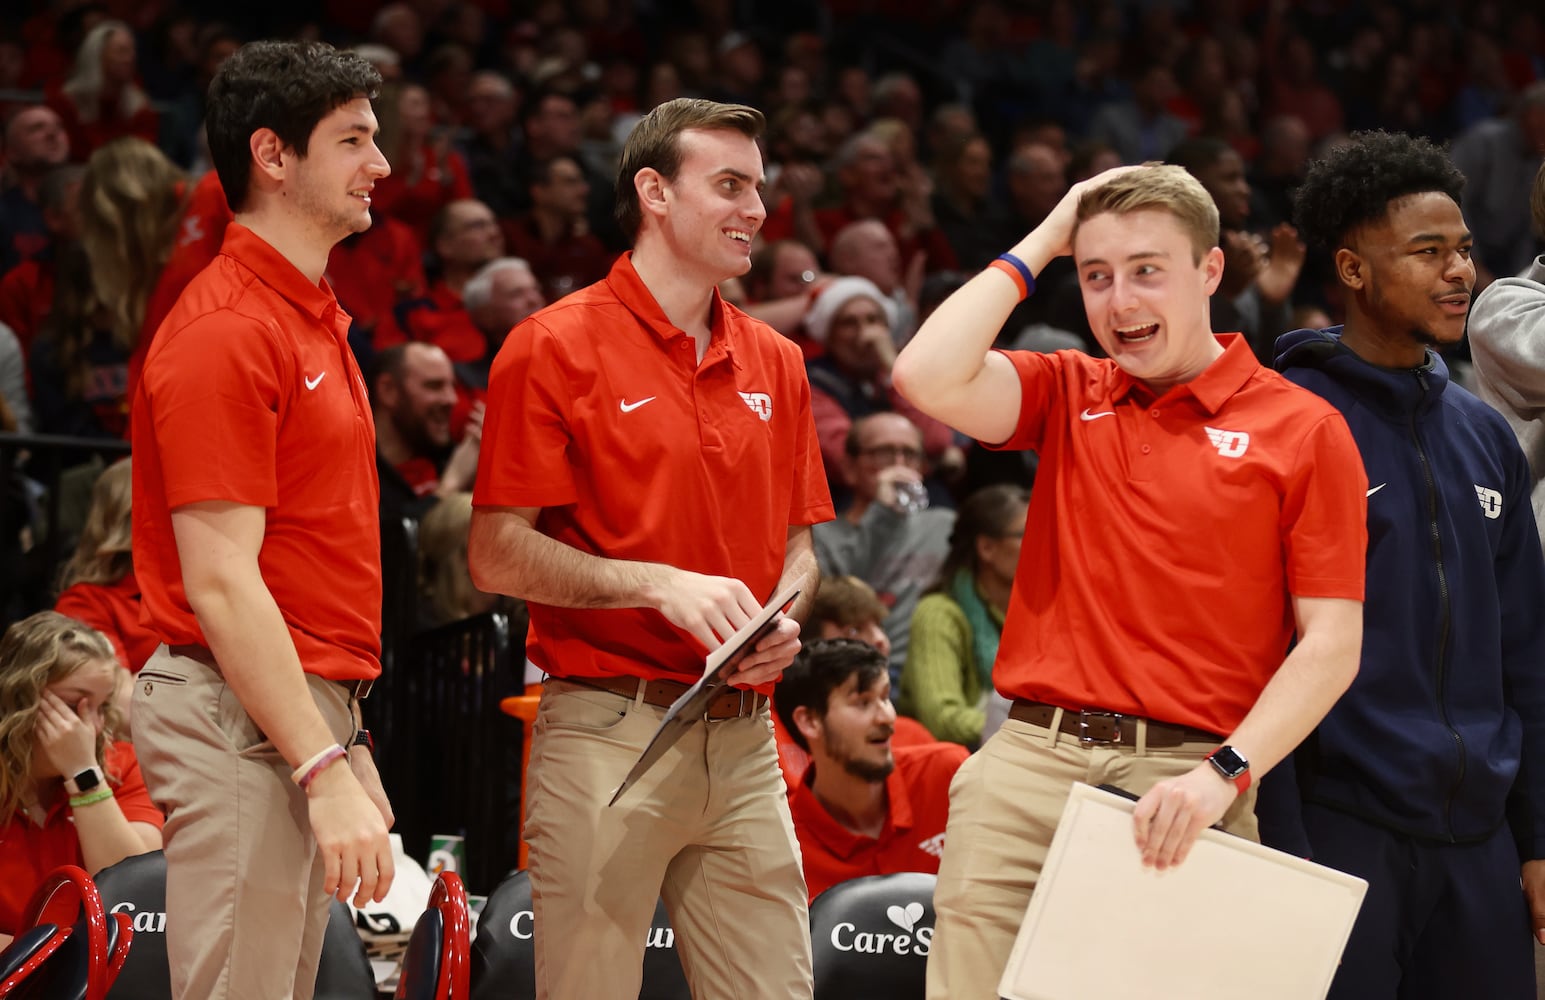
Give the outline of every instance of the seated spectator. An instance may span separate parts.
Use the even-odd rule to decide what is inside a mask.
[[[896,313],[892,303],[869,279],[844,276],[829,283],[816,297],[805,317],[804,328],[810,338],[824,347],[823,355],[807,362],[812,395],[811,407],[829,476],[844,465],[851,424],[860,417],[887,411],[900,413],[922,432],[925,451],[938,473],[947,476],[960,467],[964,458],[949,428],[918,411],[892,387],[890,375],[898,349],[894,336]]]
[[[468,423],[467,434],[452,448],[451,415],[457,401],[452,363],[443,350],[429,344],[411,342],[390,347],[377,354],[371,369],[370,392],[375,427],[382,517],[421,517],[439,498],[470,489],[475,478],[481,431],[482,405],[475,406]]]
[[[984,268],[1025,230],[1010,234],[1003,228],[1004,210],[992,194],[992,150],[984,136],[971,132],[963,135],[948,134],[939,150],[935,164],[937,188],[933,196],[933,213],[940,229],[949,241],[961,269],[971,272]]]
[[[1291,294],[1305,263],[1306,250],[1291,223],[1279,222],[1264,236],[1250,230],[1251,190],[1242,159],[1230,145],[1217,138],[1193,138],[1180,143],[1169,153],[1168,162],[1180,165],[1201,182],[1219,210],[1220,244],[1225,254],[1224,276],[1211,301],[1211,319],[1215,332],[1241,332],[1263,363],[1272,356],[1276,336],[1291,328]]]
[[[790,736],[812,756],[803,780],[791,793],[789,803],[811,900],[834,884],[856,877],[910,871],[937,873],[949,808],[948,786],[968,753],[961,747],[943,743],[891,749],[896,717],[884,655],[858,640],[819,640],[802,650],[780,679],[773,694],[774,707]]]
[[[810,640],[853,639],[866,643],[888,658],[891,651],[890,640],[882,626],[890,612],[870,586],[858,577],[847,575],[824,577],[801,632]],[[778,715],[774,713],[772,719],[780,766],[790,793],[802,781],[810,760],[808,752],[792,739]],[[891,745],[897,748],[937,742],[927,729],[913,719],[897,716]]]
[[[0,320],[12,328],[26,356],[30,359],[34,342],[42,331],[53,304],[58,256],[65,247],[74,245],[80,236],[79,190],[85,168],[74,164],[67,164],[51,171],[44,180],[39,193],[48,243],[37,256],[21,262],[0,278]]]
[[[428,296],[428,284],[422,263],[423,247],[412,227],[372,210],[372,224],[365,231],[350,234],[332,248],[325,276],[339,302],[352,319],[350,340],[364,367],[368,367],[369,355],[408,339],[396,316],[397,308]]]
[[[901,491],[922,484],[925,463],[920,432],[906,417],[898,413],[876,413],[852,422],[839,465],[851,486],[851,500],[836,520],[814,526],[813,542],[823,577],[852,574],[873,587],[890,611],[884,622],[893,674],[898,680],[907,655],[911,615],[920,597],[934,579],[947,554],[953,512],[936,507],[916,509],[903,499]]]
[[[0,275],[4,275],[21,262],[40,257],[50,244],[49,231],[45,223],[40,191],[44,179],[49,173],[69,160],[70,150],[68,138],[59,115],[45,105],[23,106],[11,116],[0,135],[3,166],[0,170]]]
[[[162,640],[140,620],[141,593],[134,571],[131,549],[131,459],[125,458],[104,469],[92,488],[91,503],[75,551],[61,572],[60,593],[53,610],[95,628],[111,642],[125,674],[120,678],[121,714],[128,719],[130,676],[139,672]]]
[[[843,198],[837,206],[816,211],[816,223],[829,249],[838,233],[854,221],[871,219],[880,221],[894,236],[902,260],[909,264],[921,254],[921,269],[926,272],[956,269],[957,263],[951,246],[936,224],[930,202],[931,190],[903,175],[889,144],[879,136],[865,131],[849,138],[840,148],[834,162],[835,174]]]
[[[1123,163],[1134,164],[1160,159],[1189,133],[1185,122],[1169,113],[1167,108],[1178,89],[1172,71],[1156,58],[1144,68],[1133,82],[1130,99],[1107,102],[1095,114],[1087,129],[1089,137],[1109,144],[1119,155]]]
[[[484,356],[486,344],[470,319],[462,300],[463,286],[477,270],[503,253],[504,240],[496,220],[488,207],[475,199],[453,201],[437,213],[430,227],[429,248],[434,255],[435,273],[426,298],[398,306],[399,323],[410,339],[436,345],[457,362],[474,361]]]
[[[70,147],[76,158],[83,158],[111,140],[126,136],[135,136],[154,144],[159,132],[158,117],[146,93],[136,81],[136,48],[133,32],[122,21],[106,20],[98,23],[88,32],[77,51],[73,68],[68,79],[48,96],[48,103],[59,115],[70,138]]]
[[[435,129],[428,93],[423,87],[410,83],[384,85],[375,106],[379,109],[381,132],[378,145],[392,167],[391,175],[376,181],[371,197],[373,211],[395,219],[413,228],[420,240],[432,246],[430,231],[432,219],[452,202],[473,198],[473,188],[462,155],[451,148],[449,137]]]
[[[506,338],[516,325],[547,304],[533,271],[526,261],[516,257],[501,257],[484,264],[463,287],[464,306],[474,325],[483,336],[486,346],[484,354],[474,361],[460,362],[455,365],[458,384],[479,392],[486,390],[489,370],[493,360]]]
[[[781,239],[774,242],[760,244],[752,253],[750,270],[743,279],[747,301],[741,308],[750,315],[765,322],[800,346],[806,360],[820,355],[822,348],[804,333],[803,321],[813,295],[826,284],[817,256],[807,245],[796,239]]]
[[[161,849],[163,818],[146,791],[132,748],[114,741],[121,721],[113,701],[119,673],[112,645],[99,633],[53,611],[44,611],[11,625],[0,640],[0,844],[0,948],[18,932],[26,903],[44,876],[62,864],[78,865],[93,875],[127,857]]]
[[[1453,161],[1467,179],[1463,194],[1466,222],[1474,229],[1474,256],[1477,266],[1477,292],[1495,277],[1513,276],[1525,269],[1545,245],[1532,231],[1527,210],[1532,184],[1545,159],[1545,80],[1538,80],[1518,95],[1510,116],[1480,122],[1460,135],[1453,144]]]
[[[485,202],[500,220],[516,217],[524,205],[526,193],[518,189],[523,147],[516,121],[519,95],[508,77],[497,71],[485,70],[472,74],[465,97],[465,133],[460,142],[460,150],[466,162],[475,197]]]
[[[508,252],[526,260],[539,280],[548,301],[553,301],[605,277],[616,255],[589,231],[587,210],[590,185],[578,159],[562,156],[531,164],[528,173],[531,211],[502,225]]]
[[[917,296],[922,282],[922,275],[915,266],[904,271],[902,255],[895,238],[884,224],[875,220],[865,220],[852,223],[842,229],[831,241],[828,256],[832,271],[839,275],[862,277],[874,283],[897,310],[891,330],[897,345],[903,345],[914,333],[918,324]]]
[[[115,337],[113,314],[99,297],[87,254],[79,244],[67,244],[58,252],[51,309],[32,351],[30,366],[37,424],[41,433],[80,437],[123,438],[129,426],[128,369],[131,351]]]
[[[498,611],[518,617],[520,627],[511,631],[517,637],[524,633],[524,602],[502,595],[486,593],[477,589],[471,578],[467,558],[467,541],[472,515],[471,492],[461,491],[446,496],[425,514],[421,521],[418,535],[420,620],[426,627],[435,627],[478,615]]]
[[[900,710],[919,719],[935,737],[973,748],[980,746],[989,703],[994,694],[992,671],[1024,535],[1029,494],[1019,486],[999,485],[977,491],[960,504],[949,541],[948,555],[930,592],[919,601],[912,615],[910,643],[901,680]]]

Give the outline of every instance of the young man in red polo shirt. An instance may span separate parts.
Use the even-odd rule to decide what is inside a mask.
[[[789,796],[810,899],[847,878],[898,872],[936,872],[945,840],[949,784],[969,752],[960,744],[938,743],[891,748],[897,717],[891,699],[886,656],[874,647],[857,639],[820,640],[803,649],[777,684],[774,703],[781,721],[794,740],[811,755],[811,766]]]
[[[1007,722],[960,771],[953,785],[949,831],[935,902],[939,920],[930,959],[928,996],[956,1000],[996,997],[998,983],[1072,782],[1113,783],[1140,795],[1133,834],[1144,863],[1161,869],[1182,862],[1201,829],[1220,821],[1233,833],[1256,836],[1251,779],[1268,771],[1301,741],[1347,687],[1357,668],[1364,575],[1366,479],[1347,425],[1334,408],[1259,365],[1240,336],[1211,333],[1207,300],[1223,275],[1217,210],[1201,185],[1178,167],[1136,167],[1112,171],[1075,186],[1041,225],[943,304],[904,351],[895,369],[897,385],[926,412],[997,448],[1034,448],[1041,456],[1026,534],[1040,541],[1021,556],[994,672],[996,690],[1014,702]],[[993,352],[992,338],[1049,260],[1072,252],[1091,326],[1108,360],[1076,353]]]
[[[759,111],[684,98],[663,104],[639,122],[626,144],[619,173],[618,216],[636,243],[603,280],[533,315],[511,332],[493,365],[468,551],[479,589],[523,597],[532,612],[528,656],[549,675],[532,738],[526,829],[534,900],[538,997],[592,1000],[638,996],[646,934],[657,897],[664,896],[694,997],[808,998],[811,972],[805,887],[770,728],[766,695],[799,648],[797,620],[816,591],[817,575],[809,525],[832,518],[800,352],[792,343],[720,300],[715,285],[748,270],[750,244],[764,219]],[[615,808],[606,806],[674,699],[702,674],[704,655],[748,620],[778,587],[800,585],[801,603],[741,664],[728,689]]]
[[[235,214],[218,257],[188,285],[166,318],[148,355],[134,410],[134,554],[146,619],[165,643],[135,679],[135,737],[147,786],[166,811],[168,948],[175,998],[311,998],[331,894],[380,901],[391,883],[390,812],[358,721],[357,699],[379,673],[380,571],[373,427],[364,383],[347,344],[349,321],[322,277],[332,245],[369,225],[370,189],[390,169],[373,141],[377,126],[370,104],[381,78],[366,61],[322,44],[261,42],[245,46],[224,64],[209,88],[206,122],[212,158]]]

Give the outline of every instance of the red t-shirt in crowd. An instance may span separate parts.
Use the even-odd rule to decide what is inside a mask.
[[[378,351],[408,339],[394,315],[397,305],[426,296],[428,287],[422,264],[422,246],[410,226],[378,214],[369,229],[344,240],[334,247],[330,255],[326,276],[341,305],[353,319],[355,326],[369,331],[371,345]]]
[[[783,573],[789,528],[829,520],[834,516],[810,413],[809,388],[798,349],[775,331],[712,295],[711,340],[700,363],[692,337],[671,324],[635,270],[629,253],[619,259],[606,279],[532,315],[511,332],[493,363],[474,502],[479,507],[540,508],[537,530],[577,550],[609,558],[664,563],[693,572],[740,579],[760,601],[770,599]],[[580,609],[530,603],[529,657],[540,669],[559,677],[629,676],[691,680],[701,676],[705,649],[652,608]]]
[[[1196,378],[1158,397],[1110,361],[1075,352],[1006,352],[1021,380],[1022,406],[1017,428],[1001,449],[1034,449],[1040,457],[1026,528],[1027,543],[1020,558],[994,673],[995,688],[1007,698],[1138,715],[1227,736],[1237,727],[1283,660],[1295,629],[1290,597],[1363,599],[1366,539],[1366,479],[1359,451],[1343,418],[1329,403],[1258,364],[1242,336],[1219,335],[1225,352]]]
[[[132,568],[127,574],[116,582],[105,584],[75,583],[60,594],[54,608],[57,612],[82,622],[103,633],[113,644],[122,663],[133,673],[138,673],[162,640],[141,620],[142,603],[139,584]]]
[[[52,260],[34,260],[21,261],[0,279],[0,322],[10,327],[16,335],[24,357],[31,357],[31,347],[51,311],[55,281],[55,269]]]
[[[187,288],[156,335],[134,404],[133,534],[135,567],[141,582],[146,623],[167,644],[206,642],[187,602],[170,512],[195,501],[224,501],[266,508],[266,527],[258,567],[287,624],[305,672],[333,680],[374,678],[380,671],[381,573],[374,427],[366,388],[347,341],[350,321],[325,282],[312,284],[273,247],[240,223],[229,225],[221,253]]]
[[[375,182],[371,199],[375,213],[388,216],[411,227],[420,243],[427,246],[429,225],[437,212],[452,201],[474,198],[474,192],[465,161],[461,155],[453,150],[439,151],[430,143],[425,143],[421,151],[426,166],[416,181],[410,184],[405,163],[394,163],[392,174]]]
[[[21,811],[0,827],[0,933],[15,935],[25,907],[35,889],[50,872],[63,865],[83,866],[84,860],[73,817],[68,812],[67,797],[62,795],[48,810],[43,826],[39,826]],[[104,753],[105,769],[117,803],[128,821],[146,823],[162,829],[163,816],[150,799],[131,746],[126,743],[110,743]]]
[[[944,845],[949,805],[949,786],[957,770],[970,753],[962,746],[951,743],[935,743],[894,749],[895,768],[886,780],[888,811],[884,827],[877,838],[860,835],[839,824],[819,801],[810,785],[815,775],[812,768],[790,794],[789,805],[802,856],[810,900],[832,886],[857,877],[904,872],[937,873]]]

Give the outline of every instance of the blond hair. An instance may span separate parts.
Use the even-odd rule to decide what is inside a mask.
[[[1149,164],[1142,169],[1119,175],[1084,193],[1079,199],[1073,235],[1076,239],[1078,227],[1095,216],[1108,213],[1123,216],[1142,211],[1158,211],[1172,215],[1191,240],[1193,251],[1193,263],[1199,266],[1203,257],[1218,244],[1220,228],[1219,213],[1213,200],[1199,181],[1183,168],[1175,165]]]
[[[490,597],[476,588],[470,576],[467,550],[472,511],[471,493],[459,492],[440,500],[421,520],[419,530],[419,580],[421,597],[437,624],[460,620],[490,609]]]
[[[114,340],[126,350],[132,350],[139,338],[150,296],[171,251],[180,225],[186,185],[184,173],[151,144],[135,137],[122,137],[104,145],[91,155],[80,188],[82,242],[90,262],[97,295],[112,315]]]
[[[61,571],[60,590],[78,583],[105,585],[114,583],[123,578],[132,568],[131,541],[131,503],[132,491],[131,458],[125,458],[103,470],[92,489],[91,504],[74,553]]]
[[[79,46],[70,75],[61,86],[61,91],[71,99],[81,122],[94,123],[99,117],[102,90],[105,82],[102,66],[103,51],[113,33],[121,32],[132,40],[134,36],[128,25],[121,21],[109,19],[99,22],[87,34]],[[150,104],[148,96],[137,84],[129,83],[119,96],[119,112],[126,120]]]
[[[689,130],[736,130],[754,141],[765,129],[765,118],[761,112],[745,105],[725,104],[697,98],[678,98],[660,104],[641,119],[628,136],[621,155],[616,190],[616,217],[623,231],[630,239],[636,237],[642,223],[642,212],[634,179],[640,170],[653,169],[667,180],[674,180],[682,160],[680,135]]]
[[[32,775],[37,715],[43,692],[49,685],[68,676],[89,663],[104,661],[116,665],[116,654],[108,639],[101,633],[73,619],[51,611],[43,611],[10,625],[0,640],[0,823],[9,822],[29,796],[33,781]],[[117,732],[122,722],[112,696],[103,704],[107,722],[96,738],[95,758],[99,766],[104,764],[104,750],[110,733]]]

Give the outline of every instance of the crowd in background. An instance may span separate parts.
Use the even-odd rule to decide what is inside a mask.
[[[1464,201],[1480,286],[1524,269],[1545,246],[1529,225],[1528,196],[1545,150],[1545,12],[1527,0],[1481,0],[1462,9],[1432,2],[949,0],[685,0],[631,3],[618,0],[333,0],[214,11],[205,4],[55,1],[0,14],[0,431],[125,439],[131,397],[149,341],[184,284],[217,253],[230,214],[202,141],[203,90],[224,58],[255,37],[315,37],[358,49],[388,80],[375,104],[391,175],[371,191],[373,226],[336,247],[326,277],[354,322],[349,339],[368,381],[377,429],[383,519],[422,519],[421,624],[449,621],[508,603],[477,592],[466,572],[466,536],[490,363],[511,329],[534,311],[604,277],[626,245],[613,213],[617,158],[630,127],[659,102],[685,94],[753,105],[767,115],[765,212],[750,272],[719,293],[802,346],[837,520],[814,529],[823,575],[852,577],[811,635],[870,640],[888,658],[892,697],[935,738],[976,748],[995,725],[990,671],[1021,546],[1035,456],[986,452],[910,406],[889,382],[896,354],[940,300],[1045,218],[1072,184],[1115,164],[1167,159],[1196,175],[1219,206],[1227,268],[1211,309],[1215,331],[1240,331],[1264,361],[1281,332],[1339,322],[1343,303],[1326,261],[1309,258],[1294,226],[1291,200],[1309,161],[1356,129],[1406,131],[1444,141],[1467,180]],[[123,668],[137,671],[155,645],[136,618],[124,471],[106,479],[67,574],[59,607],[107,633]],[[1049,266],[999,336],[999,345],[1095,352],[1073,269],[1065,257]],[[53,602],[53,593],[11,595],[0,622]],[[784,721],[782,750],[799,751]]]

